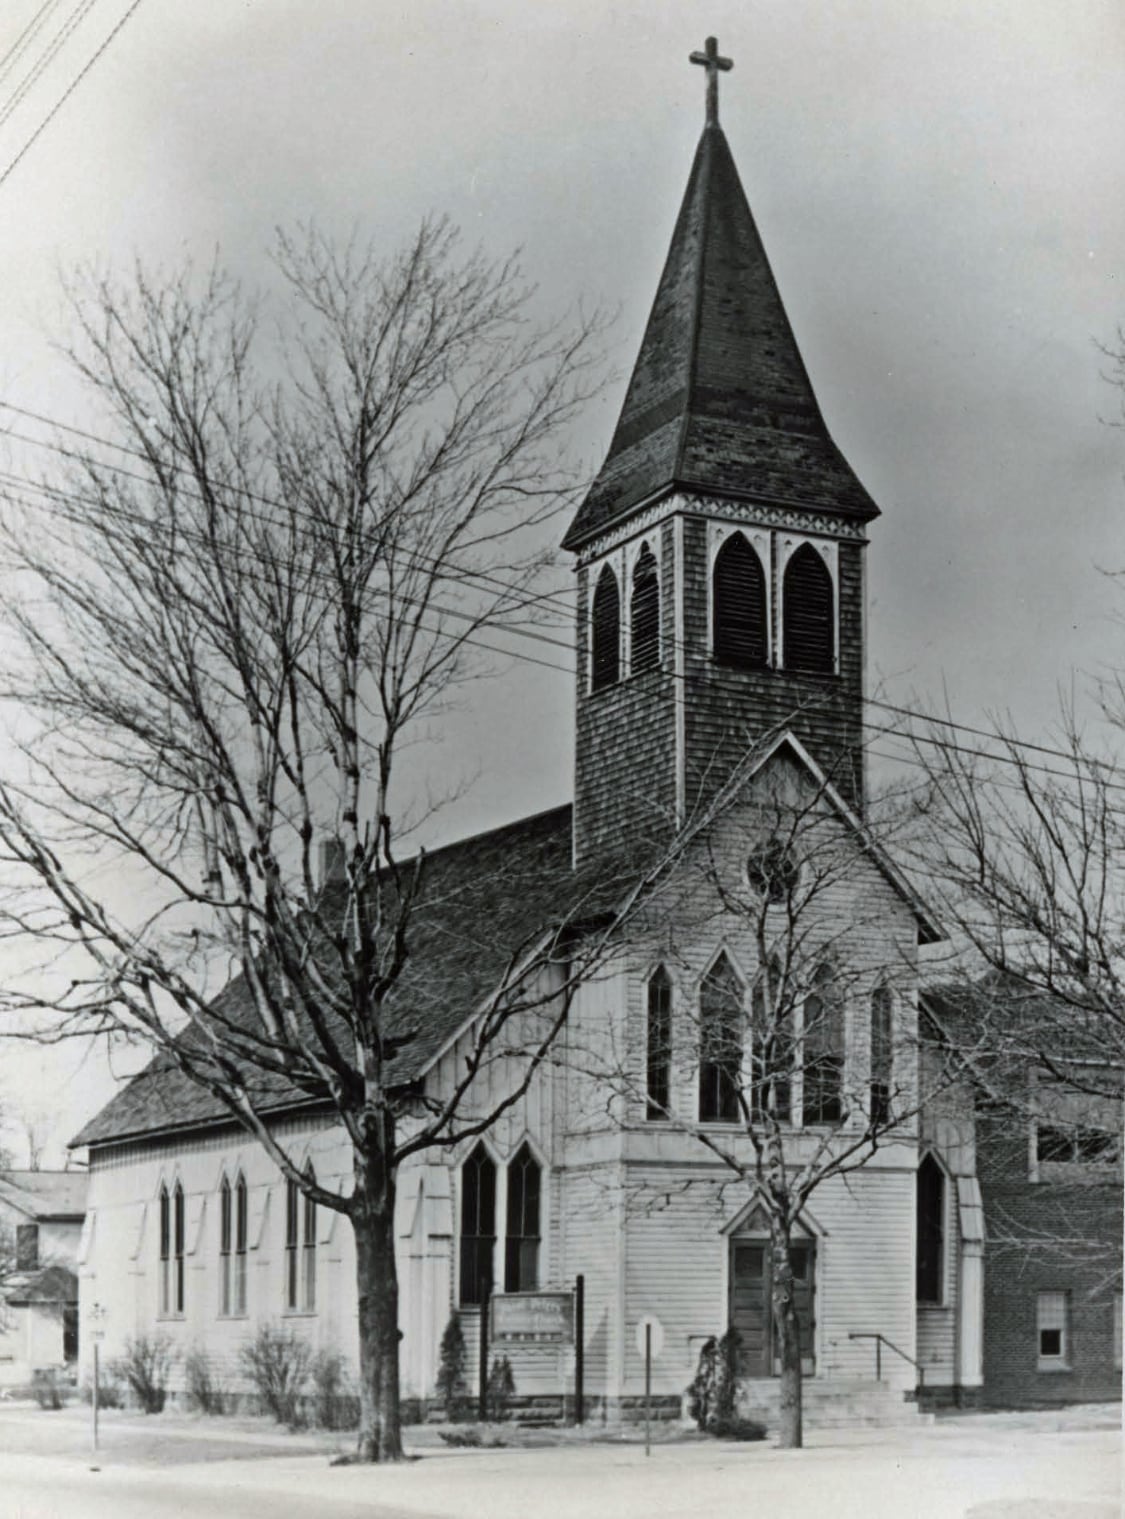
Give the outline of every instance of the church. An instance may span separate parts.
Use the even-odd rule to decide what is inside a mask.
[[[676,1412],[709,1338],[737,1329],[743,1408],[771,1419],[779,1361],[770,1309],[771,1262],[755,1126],[767,1112],[783,1132],[780,1162],[794,1178],[816,1177],[792,1222],[794,1281],[808,1417],[915,1418],[913,1394],[971,1404],[984,1382],[985,1235],[971,1117],[958,1102],[923,1100],[919,949],[941,932],[868,829],[863,733],[866,551],[880,512],[828,433],[718,116],[718,72],[730,65],[707,42],[707,113],[657,290],[606,459],[563,540],[576,570],[576,771],[573,803],[435,851],[431,863],[450,881],[481,881],[476,911],[519,932],[519,904],[503,898],[504,864],[522,860],[548,894],[608,854],[693,833],[670,888],[676,909],[646,924],[577,994],[558,1043],[522,1098],[471,1144],[409,1162],[399,1174],[397,1232],[403,1399],[416,1411],[434,1403],[442,1330],[457,1315],[474,1368],[484,1319],[493,1354],[508,1356],[519,1398],[581,1401],[588,1418],[635,1411],[646,1385],[639,1325],[655,1328],[652,1394]],[[188,1353],[202,1354],[229,1391],[241,1388],[237,1347],[264,1323],[286,1323],[311,1346],[356,1357],[354,1250],[346,1219],[308,1203],[211,1097],[158,1064],[134,1079],[73,1140],[90,1154],[88,1208],[79,1255],[83,1376],[87,1378],[94,1328],[109,1360],[134,1336],[164,1333],[174,1349],[173,1392]],[[470,972],[450,964],[449,996],[411,1052],[410,1081],[439,1094],[454,1082]],[[348,1188],[348,1145],[330,1115],[295,1103],[275,1110],[276,1133],[325,1184]],[[801,998],[769,1072],[755,1026],[778,944],[802,944]],[[801,819],[805,848],[778,839],[778,817]]]

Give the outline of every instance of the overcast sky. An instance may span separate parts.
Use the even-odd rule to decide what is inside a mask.
[[[721,79],[721,117],[829,428],[882,510],[869,549],[869,675],[893,697],[949,702],[965,722],[1008,708],[1029,734],[1048,724],[1058,683],[1118,661],[1122,594],[1102,572],[1125,565],[1125,435],[1104,424],[1119,408],[1097,346],[1115,341],[1125,265],[1125,9],[1118,0],[777,0],[623,4],[607,0],[411,0],[144,0],[0,188],[0,398],[81,423],[82,404],[46,340],[57,304],[55,269],[86,260],[167,262],[220,252],[251,285],[262,278],[273,227],[306,218],[397,245],[428,210],[444,211],[497,254],[522,244],[526,268],[555,308],[583,300],[619,310],[613,357],[622,375],[580,440],[590,467],[606,446],[667,247],[703,118],[703,74],[686,60],[712,31],[736,67]],[[451,768],[480,777],[447,825],[460,834],[570,797],[573,689],[567,673],[518,664],[475,696],[449,747]],[[11,112],[6,104],[74,5],[67,1],[12,70],[0,62],[0,175],[129,6],[129,0],[98,0]],[[0,11],[0,57],[40,10],[42,0],[6,0]],[[570,568],[560,555],[556,584],[568,585]]]

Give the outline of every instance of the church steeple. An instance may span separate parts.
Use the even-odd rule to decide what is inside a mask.
[[[717,73],[730,65],[710,38],[704,51],[691,57],[707,69],[707,114],[662,274],[607,457],[563,541],[579,558],[576,846],[579,858],[682,824],[758,737],[790,725],[852,803],[862,808],[863,560],[866,524],[880,513],[828,432],[717,114]],[[649,607],[659,591],[660,661],[633,661],[633,604],[641,559],[648,568]]]
[[[864,522],[879,511],[832,441],[825,425],[722,128],[709,120],[701,136],[658,289],[608,455],[562,544],[575,550],[636,507],[671,489],[698,490],[840,512]]]

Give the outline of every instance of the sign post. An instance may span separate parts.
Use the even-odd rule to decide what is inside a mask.
[[[99,1358],[100,1342],[105,1335],[100,1326],[108,1311],[96,1301],[91,1308],[89,1317],[92,1325],[93,1359],[92,1403],[93,1449],[96,1456],[99,1448],[99,1400],[100,1392],[99,1379],[100,1375]]]
[[[664,1333],[662,1323],[654,1315],[646,1315],[637,1323],[637,1349],[644,1359],[644,1401],[645,1451],[646,1457],[651,1456],[651,1364],[654,1356],[658,1357],[663,1349]]]

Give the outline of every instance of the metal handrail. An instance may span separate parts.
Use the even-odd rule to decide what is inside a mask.
[[[919,1390],[925,1387],[925,1371],[921,1363],[901,1349],[880,1332],[849,1332],[848,1336],[849,1340],[871,1339],[875,1340],[876,1366],[876,1380],[881,1381],[881,1348],[884,1344],[896,1354],[915,1368],[917,1374]]]

